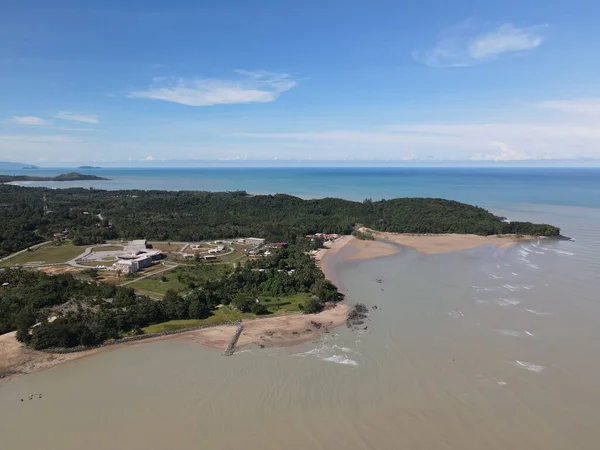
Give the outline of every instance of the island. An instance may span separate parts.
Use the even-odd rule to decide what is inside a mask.
[[[61,174],[53,177],[45,176],[14,175],[0,175],[0,184],[13,183],[11,182],[34,181],[39,181],[43,182],[50,181],[95,181],[108,180],[110,179],[92,175],[82,174],[75,172],[69,172],[71,173]]]
[[[85,166],[79,166],[78,169],[101,169],[101,167],[95,166],[83,165]]]
[[[343,246],[354,246],[353,257],[366,258],[396,254],[404,244],[426,254],[465,249],[483,245],[510,246],[524,239],[561,239],[560,229],[552,225],[507,221],[482,208],[444,199],[412,198],[357,202],[334,198],[305,200],[289,195],[249,195],[246,191],[227,192],[60,189],[0,185],[0,198],[11,199],[1,204],[4,219],[0,226],[0,309],[0,347],[12,350],[10,362],[0,361],[0,372],[35,370],[111,345],[122,345],[142,339],[170,338],[183,331],[201,343],[230,352],[238,345],[256,344],[260,347],[304,342],[345,323],[350,309],[324,256],[340,251]],[[365,314],[358,304],[355,316]]]

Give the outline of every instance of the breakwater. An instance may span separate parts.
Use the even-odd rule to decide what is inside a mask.
[[[232,338],[227,348],[222,355],[229,356],[233,355],[234,351],[235,351],[235,347],[241,334],[243,330],[243,327],[241,323],[240,323],[236,332]]]
[[[232,339],[234,349],[243,328],[240,320],[216,324],[204,325],[177,330],[173,330],[156,333],[152,333],[125,337],[123,338],[108,340],[101,344],[94,346],[81,346],[66,348],[51,348],[40,350],[47,353],[64,354],[82,352],[100,348],[108,347],[120,344],[160,337],[171,335],[180,334],[193,331],[221,326],[229,326],[238,325],[238,329],[234,335],[235,341],[234,343]],[[228,351],[232,343],[230,343],[226,351]]]

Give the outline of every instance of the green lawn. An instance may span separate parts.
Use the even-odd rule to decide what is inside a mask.
[[[44,246],[30,252],[26,252],[16,257],[9,259],[1,264],[5,267],[9,266],[20,265],[31,262],[54,263],[63,263],[76,257],[83,253],[86,247],[84,246],[79,247],[73,245],[68,241],[59,246],[51,244]]]
[[[146,333],[157,333],[167,331],[180,330],[194,327],[202,325],[216,325],[241,319],[247,319],[259,317],[249,313],[242,313],[228,305],[214,310],[213,315],[206,319],[173,320],[157,324],[151,325],[142,329]],[[266,299],[265,305],[273,315],[279,315],[292,312],[300,312],[298,306],[309,298],[310,294],[304,293],[278,298]],[[268,306],[278,303],[285,303],[281,306]],[[262,317],[269,317],[269,315],[259,316]]]
[[[167,290],[172,289],[180,293],[185,293],[191,289],[189,285],[190,282],[197,284],[205,280],[213,279],[225,276],[230,273],[232,269],[230,267],[216,264],[195,264],[180,266],[172,270],[158,274],[138,281],[128,286],[151,296],[164,296]],[[168,280],[164,282],[161,280],[162,276]]]

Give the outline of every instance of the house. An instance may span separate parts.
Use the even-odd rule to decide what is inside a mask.
[[[204,258],[204,260],[208,261],[212,261],[217,259],[218,258],[214,255],[206,255],[202,258]]]
[[[191,244],[191,249],[194,250],[200,250],[202,248],[201,244],[193,244],[192,246]]]
[[[264,244],[266,240],[263,238],[254,238],[250,237],[252,238],[246,238],[245,241],[246,244],[254,246],[259,246],[264,245]]]
[[[220,245],[215,248],[209,250],[208,253],[210,254],[214,254],[219,253],[225,250],[225,247],[222,245]]]

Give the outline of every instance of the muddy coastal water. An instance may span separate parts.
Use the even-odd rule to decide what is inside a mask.
[[[350,302],[361,301],[370,308],[369,318],[359,331],[340,326],[317,342],[289,348],[271,349],[247,348],[229,357],[193,342],[169,341],[146,343],[107,352],[0,384],[0,433],[3,449],[164,449],[168,448],[253,449],[524,449],[596,449],[600,438],[600,360],[596,357],[600,348],[600,241],[596,235],[600,216],[599,209],[527,206],[527,210],[500,211],[515,219],[525,217],[559,224],[576,242],[534,242],[503,249],[492,247],[439,255],[422,255],[409,248],[392,257],[340,265],[337,274]],[[44,394],[30,400],[30,393]]]

